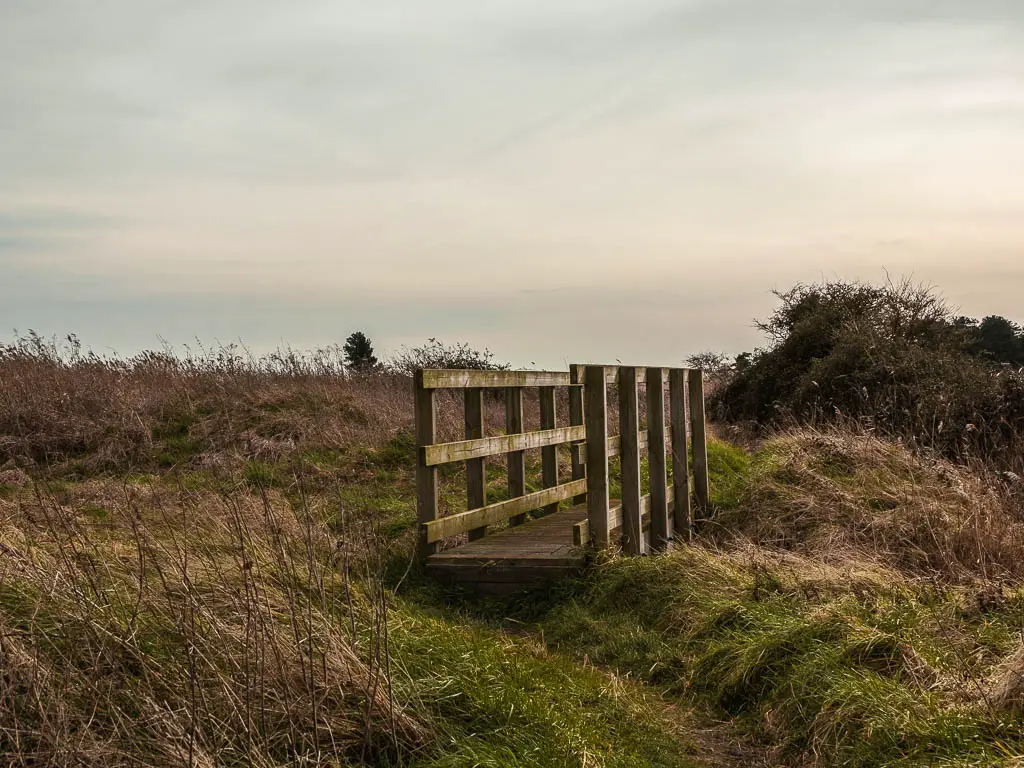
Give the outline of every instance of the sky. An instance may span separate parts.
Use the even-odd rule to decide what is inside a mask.
[[[689,354],[713,349],[735,354],[761,342],[753,322],[776,306],[771,290],[824,279],[882,280],[905,275],[935,286],[966,314],[1024,316],[1024,5],[1016,0],[385,0],[0,0],[0,339],[31,328],[45,334],[77,333],[94,350],[127,354],[167,342],[243,340],[254,351],[331,344],[363,329],[382,352],[436,338],[487,347],[512,364],[560,369],[573,362],[676,365]]]

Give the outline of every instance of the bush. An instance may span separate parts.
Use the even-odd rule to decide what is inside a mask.
[[[688,368],[701,370],[704,375],[705,386],[709,392],[728,383],[732,378],[739,361],[735,362],[723,353],[709,351],[692,355],[685,360]]]
[[[452,344],[447,344],[431,337],[426,344],[410,349],[406,348],[390,359],[387,365],[388,369],[395,373],[411,375],[418,369],[504,370],[508,370],[511,366],[507,363],[495,362],[494,354],[487,349],[479,350],[475,349],[465,342]]]
[[[797,423],[858,422],[861,426],[920,445],[931,447],[952,458],[980,457],[998,461],[1002,467],[1017,468],[1024,453],[1024,377],[972,353],[975,337],[932,289],[905,282],[881,286],[838,282],[799,286],[778,295],[782,304],[768,320],[758,324],[770,339],[768,348],[755,351],[746,365],[738,367],[732,380],[712,396],[712,411],[730,421],[753,421],[768,427]]]

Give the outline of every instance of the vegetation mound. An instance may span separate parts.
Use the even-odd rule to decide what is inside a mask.
[[[1024,545],[1011,507],[981,478],[943,462],[921,460],[905,448],[866,437],[803,430],[767,440],[749,462],[739,459],[740,450],[718,442],[709,447],[717,514],[696,546],[683,547],[665,556],[611,560],[600,567],[575,599],[556,606],[541,622],[552,646],[638,679],[708,709],[712,716],[728,719],[754,742],[768,746],[764,764],[839,766],[1012,765],[1024,749],[1021,636],[1024,631],[1024,593],[1019,576]]]
[[[1024,348],[1024,333],[1002,318],[989,318],[981,324],[956,316],[935,292],[906,283],[879,286],[842,282],[800,286],[779,295],[780,305],[768,320],[758,324],[768,337],[768,347],[739,357],[731,380],[716,392],[713,409],[725,420],[754,422],[760,430],[794,425],[853,424],[911,444],[933,448],[951,459],[982,459],[1021,475],[1024,457],[1024,377],[1012,366]],[[1009,335],[1009,349],[999,342],[996,325]]]
[[[742,496],[721,509],[709,533],[715,540],[743,537],[764,547],[792,550],[837,565],[849,559],[870,560],[913,576],[964,582],[978,580],[1014,582],[1024,576],[1024,528],[1018,511],[1002,485],[988,477],[942,460],[921,457],[902,445],[834,429],[828,431],[794,430],[766,441],[749,467]]]
[[[1019,504],[1010,474],[983,473],[930,456],[918,438],[886,443],[858,427],[799,428],[767,438],[753,454],[720,440],[708,445],[713,507],[694,541],[665,556],[600,561],[584,580],[510,602],[482,603],[428,582],[411,559],[416,537],[413,419],[410,378],[369,366],[353,375],[330,354],[252,359],[228,349],[180,360],[157,353],[119,362],[26,338],[0,349],[0,750],[9,765],[199,765],[622,766],[769,765],[776,766],[1013,765],[1024,752],[1024,602]],[[438,395],[439,439],[459,439],[464,429],[462,402]],[[439,474],[442,507],[462,509],[466,476],[448,468]],[[504,403],[485,397],[488,425],[504,423]],[[494,462],[488,498],[502,498],[504,469]],[[986,363],[978,381],[1007,387]],[[539,482],[540,458],[530,455],[527,482]],[[527,423],[540,423],[537,401],[527,397]]]

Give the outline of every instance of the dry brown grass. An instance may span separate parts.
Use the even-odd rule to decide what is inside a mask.
[[[727,539],[738,536],[755,540],[759,546],[797,551],[825,562],[841,563],[852,560],[873,561],[914,576],[964,582],[1014,580],[1024,577],[1024,529],[1017,504],[993,477],[939,460],[925,459],[903,447],[871,436],[838,431],[796,430],[768,441],[756,464],[738,511],[725,515],[716,536]]]
[[[392,695],[386,649],[386,599],[379,585],[380,546],[371,527],[355,524],[340,532],[325,525],[321,511],[270,492],[248,492],[241,483],[229,492],[189,491],[180,488],[93,482],[76,488],[63,500],[37,486],[0,502],[0,749],[5,765],[279,765],[298,760],[322,765],[408,752],[427,741],[431,727],[407,713]]]
[[[1014,653],[1009,656],[1000,664],[992,678],[990,685],[989,698],[993,705],[1005,710],[1014,711],[1018,713],[1024,713],[1024,645],[1021,645]]]
[[[356,447],[379,448],[397,435],[413,432],[412,382],[409,376],[384,372],[361,375],[348,375],[338,361],[321,352],[305,358],[289,352],[258,358],[242,354],[230,347],[182,359],[162,353],[145,353],[129,360],[102,358],[33,338],[0,347],[0,471],[51,467],[75,463],[83,477],[101,471],[149,470],[187,464],[191,467],[222,468],[237,465],[237,459],[287,460],[311,449]],[[438,440],[462,440],[464,427],[461,392],[438,393]],[[504,402],[498,395],[486,397],[486,421],[490,431],[501,431],[505,421]],[[524,407],[528,429],[540,423],[536,393],[527,393]],[[566,424],[567,405],[563,398],[560,420]]]
[[[268,442],[285,452],[311,445],[377,444],[413,424],[409,380],[397,376],[290,375],[252,369],[235,370],[193,366],[156,358],[125,363],[89,361],[68,364],[54,359],[0,359],[0,460],[29,459],[42,465],[84,455],[94,469],[120,468],[147,462],[162,432],[177,437],[190,436],[210,452],[246,447],[246,442],[266,451]]]
[[[411,546],[405,509],[409,472],[378,459],[391,447],[402,462],[414,420],[411,378],[386,372],[349,376],[332,357],[242,356],[227,348],[184,359],[149,353],[130,360],[104,359],[31,338],[0,348],[0,749],[7,765],[180,765],[384,762],[415,752],[435,734],[431,721],[409,714],[392,690],[388,647],[389,595],[383,586],[389,556],[402,557]],[[438,440],[461,440],[465,426],[460,392],[440,392],[438,396]],[[398,476],[401,511],[381,514],[366,496]],[[487,427],[501,432],[506,414],[503,398],[485,397]],[[525,402],[527,428],[540,423],[535,395]]]

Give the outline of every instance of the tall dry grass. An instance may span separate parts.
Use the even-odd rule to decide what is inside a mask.
[[[742,538],[764,548],[791,550],[831,563],[874,561],[914,577],[966,583],[1018,583],[1024,576],[1024,506],[1021,502],[1019,483],[1006,481],[982,465],[969,468],[883,440],[872,434],[836,428],[821,430],[794,428],[767,441],[755,460],[738,496],[706,530],[714,540]]]
[[[63,343],[31,335],[0,346],[0,471],[79,462],[84,474],[102,471],[148,470],[185,461],[200,464],[240,458],[291,459],[310,449],[382,446],[397,435],[413,433],[414,420],[411,376],[380,370],[365,375],[346,372],[339,350],[331,348],[302,355],[289,349],[258,357],[236,346],[192,351],[181,357],[167,351],[147,352],[125,359],[83,352],[75,338]],[[460,392],[438,392],[438,440],[462,440],[465,420]],[[491,431],[502,431],[505,421],[504,402],[497,392],[486,398],[486,422]],[[527,393],[524,405],[528,429],[540,423],[536,393]],[[564,394],[560,409],[564,423],[567,410]]]
[[[384,573],[411,550],[405,517],[380,514],[367,496],[396,473],[374,476],[387,462],[366,465],[362,455],[407,444],[414,427],[412,379],[386,370],[356,376],[345,370],[336,349],[301,355],[286,351],[258,358],[237,347],[193,351],[182,357],[156,351],[121,360],[83,352],[74,338],[59,343],[30,335],[0,347],[0,749],[5,765],[324,765],[402,762],[437,735],[429,717],[412,714],[394,689],[389,648],[390,601]],[[461,392],[439,392],[438,440],[461,440],[465,426]],[[493,392],[484,400],[489,430],[503,430],[505,401]],[[535,395],[524,403],[528,428],[540,423]]]
[[[431,726],[408,713],[393,694],[387,649],[388,599],[382,586],[382,541],[367,520],[347,520],[330,527],[319,500],[290,501],[270,489],[250,491],[241,484],[216,492],[157,484],[148,487],[116,482],[95,482],[55,494],[38,485],[0,503],[0,749],[5,765],[321,765],[394,759],[424,744]]]

